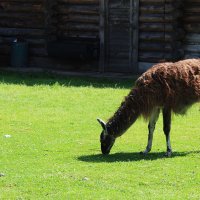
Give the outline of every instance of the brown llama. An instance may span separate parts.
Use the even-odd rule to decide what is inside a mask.
[[[113,116],[106,123],[99,119],[98,122],[102,125],[103,130],[100,136],[101,146],[101,150],[103,154],[109,154],[112,147],[117,137],[121,136],[137,119],[140,115],[149,120],[148,128],[149,132],[148,137],[148,143],[146,149],[140,153],[146,154],[151,151],[154,129],[160,113],[160,109],[162,109],[163,115],[163,130],[166,137],[167,151],[165,156],[171,156],[172,152],[170,141],[171,116],[171,112],[178,114],[185,114],[188,108],[193,104],[200,101],[200,59],[189,59],[173,63],[169,62],[157,64],[148,70],[142,75],[140,76],[136,82],[136,86],[132,89]]]

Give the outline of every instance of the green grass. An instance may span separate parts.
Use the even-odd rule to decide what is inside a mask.
[[[57,78],[49,76],[37,76],[9,74],[0,74],[0,174],[4,174],[0,179],[0,199],[84,199],[137,199],[200,199],[200,128],[199,124],[200,112],[199,104],[194,105],[185,117],[173,116],[171,139],[174,153],[171,158],[163,158],[166,147],[164,135],[162,131],[162,116],[159,120],[156,128],[152,152],[146,157],[142,157],[138,153],[145,148],[147,140],[147,123],[140,118],[116,143],[109,156],[102,156],[100,151],[99,136],[101,128],[96,121],[97,116],[105,120],[112,115],[133,84],[132,80],[114,81],[79,78]],[[6,138],[5,135],[11,135],[11,138]]]

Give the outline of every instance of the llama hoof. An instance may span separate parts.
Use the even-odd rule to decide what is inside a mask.
[[[144,151],[142,151],[141,150],[140,155],[147,156],[148,152]]]
[[[165,154],[165,157],[171,157],[172,153],[171,151],[167,151]]]

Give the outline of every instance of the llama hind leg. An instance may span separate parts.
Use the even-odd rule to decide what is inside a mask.
[[[166,152],[165,156],[170,157],[172,153],[172,150],[170,141],[170,137],[171,121],[171,110],[166,108],[163,108],[163,130],[166,137],[167,152]]]
[[[148,126],[149,133],[148,136],[148,141],[147,146],[145,150],[146,151],[140,152],[145,155],[149,153],[151,151],[153,139],[153,135],[155,128],[155,126],[159,116],[160,110],[159,108],[156,108],[151,115],[150,120]]]

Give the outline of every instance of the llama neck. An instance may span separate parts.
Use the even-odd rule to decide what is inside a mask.
[[[125,100],[118,109],[115,113],[109,120],[107,123],[108,134],[115,136],[113,137],[118,137],[122,135],[137,119],[140,114],[138,107],[137,108],[138,102],[134,95],[130,93],[126,98]]]

